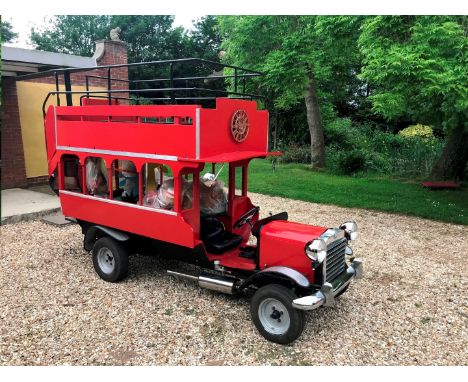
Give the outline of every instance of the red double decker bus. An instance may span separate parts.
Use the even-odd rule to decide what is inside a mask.
[[[305,322],[304,312],[334,303],[336,297],[347,289],[352,279],[362,276],[362,262],[355,258],[349,244],[358,235],[356,222],[346,222],[334,228],[323,227],[289,222],[286,212],[259,219],[259,209],[248,196],[248,171],[250,160],[280,154],[269,150],[269,112],[258,107],[259,96],[246,91],[247,81],[262,74],[242,68],[199,59],[184,59],[126,65],[129,70],[143,66],[159,72],[168,67],[169,77],[130,81],[118,80],[123,86],[117,89],[111,72],[124,65],[78,69],[64,69],[24,76],[26,80],[45,75],[55,75],[57,87],[44,101],[45,132],[50,183],[60,198],[63,214],[80,225],[84,236],[84,248],[92,253],[95,270],[102,279],[113,283],[123,279],[129,272],[129,256],[136,254],[164,256],[197,265],[197,274],[184,274],[170,269],[169,274],[194,280],[202,287],[230,294],[251,295],[251,311],[253,322],[264,337],[277,343],[290,343],[300,336]],[[74,90],[70,79],[75,72],[86,72],[86,89]],[[177,76],[177,66],[192,66],[196,76],[188,77]],[[105,89],[91,90],[88,84],[93,77],[109,84]],[[58,85],[62,78],[65,87],[62,92]],[[219,74],[202,74],[209,69]],[[95,69],[102,75],[88,74]],[[227,185],[220,179],[227,175]]]

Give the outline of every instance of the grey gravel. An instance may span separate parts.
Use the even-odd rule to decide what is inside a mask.
[[[44,365],[48,364],[95,365],[468,365],[468,312],[467,283],[468,227],[385,213],[309,203],[251,194],[253,201],[261,206],[263,215],[288,210],[290,220],[332,227],[348,219],[357,219],[361,236],[353,246],[355,253],[365,261],[365,278],[353,284],[333,308],[322,308],[307,315],[307,326],[301,338],[288,347],[267,342],[256,330],[250,319],[248,299],[223,295],[198,288],[195,284],[167,275],[165,269],[176,269],[176,263],[152,257],[135,256],[130,259],[131,273],[126,280],[117,284],[105,283],[94,272],[91,256],[82,249],[82,235],[78,225],[55,227],[36,221],[1,226],[0,365]]]

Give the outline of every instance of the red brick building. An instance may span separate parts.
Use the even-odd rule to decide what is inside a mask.
[[[85,57],[56,53],[2,46],[2,121],[1,138],[2,142],[1,151],[1,185],[2,189],[26,186],[47,181],[47,163],[43,130],[42,111],[41,104],[48,92],[55,90],[55,80],[53,76],[25,81],[18,80],[18,76],[58,68],[92,68],[98,66],[121,64],[127,64],[127,46],[125,42],[109,40],[101,40],[96,42],[96,49],[93,57]],[[72,73],[71,82],[73,87],[84,87],[86,73],[105,77],[108,73],[105,69],[86,72]],[[113,69],[111,78],[128,80],[128,71],[127,67]],[[107,86],[107,79],[89,79],[89,86],[97,89]],[[126,85],[118,81],[118,86],[121,90]]]

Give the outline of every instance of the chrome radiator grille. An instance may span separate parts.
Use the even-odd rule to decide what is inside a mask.
[[[325,269],[325,282],[331,282],[338,276],[346,269],[345,256],[345,250],[347,243],[346,238],[341,238],[327,245],[327,253]]]

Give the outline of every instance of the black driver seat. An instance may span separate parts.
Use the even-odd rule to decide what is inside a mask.
[[[202,217],[200,223],[200,238],[203,242],[207,251],[214,254],[221,254],[240,245],[242,241],[242,236],[226,231],[224,225],[217,219],[213,217]]]

